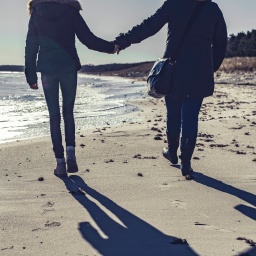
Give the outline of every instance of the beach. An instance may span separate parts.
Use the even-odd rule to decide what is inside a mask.
[[[77,158],[79,166],[79,172],[66,178],[59,178],[53,175],[55,161],[49,136],[0,144],[0,191],[1,195],[0,222],[0,251],[2,256],[17,255],[69,255],[96,256],[100,255],[113,256],[191,256],[195,255],[206,256],[219,256],[256,255],[256,148],[256,88],[253,76],[238,74],[234,82],[230,74],[219,73],[214,96],[205,99],[199,118],[199,134],[192,162],[195,178],[189,182],[182,176],[178,165],[172,166],[162,157],[162,148],[166,146],[165,125],[166,113],[163,100],[144,98],[128,101],[136,110],[123,115],[123,122],[117,125],[105,124],[96,128],[77,131]]]

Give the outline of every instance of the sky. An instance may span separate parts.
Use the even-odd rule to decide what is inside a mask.
[[[112,41],[120,33],[126,32],[134,26],[140,23],[147,17],[152,15],[163,4],[164,0],[80,0],[83,10],[81,13],[87,24],[93,33],[99,37]],[[26,8],[27,0],[9,0],[3,2],[1,6],[0,13],[0,65],[24,65],[24,54],[25,42],[29,17]],[[164,51],[167,31],[167,25],[163,29],[154,36],[144,41],[139,44],[133,45],[118,55],[111,55],[103,53],[99,53],[88,49],[77,40],[77,47],[79,56],[82,64],[90,64],[121,63],[150,61],[154,60],[162,56]],[[252,29],[256,29],[256,17],[255,13],[256,7],[256,0],[215,0],[221,9],[227,22],[228,34],[236,34],[242,31],[246,32]]]

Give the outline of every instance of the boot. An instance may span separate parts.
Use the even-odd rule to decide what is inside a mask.
[[[181,152],[180,158],[181,160],[181,166],[180,168],[183,176],[184,176],[189,180],[193,178],[192,174],[193,172],[193,170],[191,166],[191,160],[195,147],[196,143],[196,139],[181,138],[181,148],[180,146]]]
[[[78,166],[76,160],[75,151],[75,147],[71,146],[67,146],[66,150],[67,158],[67,168],[68,166],[67,171],[69,173],[73,173],[78,172]]]
[[[163,150],[162,152],[163,156],[173,164],[177,164],[178,163],[178,159],[177,152],[179,145],[179,136],[181,135],[173,136],[169,136],[171,135],[167,133],[168,148],[163,148]]]
[[[66,165],[65,158],[56,158],[57,165],[54,171],[54,174],[59,177],[67,176]]]

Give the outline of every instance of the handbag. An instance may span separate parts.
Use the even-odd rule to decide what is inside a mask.
[[[148,95],[154,98],[161,98],[169,94],[171,90],[174,70],[181,47],[183,41],[186,35],[192,26],[196,18],[204,3],[203,2],[201,3],[197,3],[196,7],[188,21],[187,26],[186,24],[185,30],[177,47],[174,52],[172,57],[168,58],[159,58],[154,64],[147,78],[148,90]]]

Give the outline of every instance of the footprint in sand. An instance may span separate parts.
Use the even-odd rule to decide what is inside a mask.
[[[218,227],[206,224],[205,223],[195,222],[195,225],[202,228],[213,230],[222,232],[226,232],[231,233],[235,231],[225,229],[219,228]]]
[[[42,205],[44,206],[42,207],[49,208],[53,207],[55,203],[53,202],[49,201],[44,205]]]
[[[176,200],[172,202],[172,204],[175,208],[182,209],[186,209],[186,203],[182,201],[178,200]]]
[[[57,227],[61,225],[61,223],[59,222],[50,222],[48,220],[44,226],[47,227]]]
[[[44,215],[50,212],[56,211],[54,210],[56,209],[52,208],[55,204],[54,202],[48,201],[44,206],[43,204],[43,208],[44,208],[42,213],[40,214],[43,215]]]

